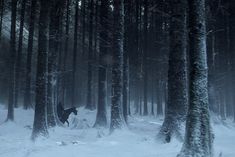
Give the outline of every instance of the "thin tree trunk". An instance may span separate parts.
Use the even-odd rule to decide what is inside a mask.
[[[81,44],[82,55],[86,54],[85,53],[85,37],[86,33],[85,35],[86,31],[86,0],[81,0],[81,12],[82,22],[81,20],[82,28],[82,46]]]
[[[144,34],[144,41],[143,50],[144,48],[143,55],[143,62],[144,80],[144,107],[143,114],[144,116],[148,115],[148,60],[147,62],[148,54],[148,0],[144,0],[144,24],[143,28]]]
[[[139,115],[142,115],[143,114],[142,103],[142,95],[141,94],[143,93],[139,92],[141,93],[139,96]]]
[[[123,97],[122,101],[123,105],[123,115],[126,122],[127,122],[128,112],[128,62],[130,47],[131,42],[129,41],[131,40],[130,35],[130,25],[131,25],[130,21],[131,15],[130,17],[131,1],[125,0],[124,0],[125,14],[124,22],[125,22],[124,42],[124,46],[123,63]]]
[[[128,75],[127,77],[128,79],[128,116],[131,116],[132,112],[131,114],[131,98],[130,85],[130,73],[129,75],[130,71],[130,68],[129,70],[130,65],[129,64],[129,59],[128,61],[128,73],[127,71]]]
[[[67,73],[66,63],[67,63],[68,52],[69,36],[70,19],[70,0],[67,0],[66,7],[66,19],[65,34],[65,43],[64,50],[63,65],[63,70],[62,68],[63,72],[62,85],[62,104],[65,104],[66,87]]]
[[[24,101],[24,109],[28,109],[28,108],[32,107],[32,90],[31,86],[32,70],[32,61],[33,47],[34,29],[36,9],[37,0],[32,0],[31,3],[30,19],[29,24],[28,44],[27,53],[26,70],[26,82],[25,86]]]
[[[90,9],[89,24],[89,37],[88,54],[88,71],[87,88],[87,99],[86,108],[90,110],[94,110],[95,109],[95,105],[93,104],[91,100],[92,100],[92,68],[93,52],[93,24],[94,8],[94,0],[90,0],[89,9]]]
[[[98,18],[99,14],[99,1],[101,0],[96,0],[95,3],[95,23],[94,34],[95,38],[94,41],[95,39],[94,44],[95,57],[96,59],[98,54],[97,51],[98,51],[97,48],[98,43],[97,45],[98,41],[98,28],[99,22],[98,24],[99,20],[99,16]]]
[[[231,100],[232,98],[232,93],[233,87],[229,84],[232,82],[231,73],[232,73],[231,68],[231,61],[232,56],[229,54],[231,54],[230,49],[231,45],[230,47],[231,42],[230,44],[230,38],[229,34],[230,36],[229,20],[229,16],[227,15],[226,14],[225,20],[226,30],[224,35],[226,38],[226,51],[225,49],[226,55],[225,53],[226,61],[226,71],[227,75],[225,83],[225,88],[226,104],[225,108],[226,106],[226,117],[232,116],[233,115],[232,111],[233,109],[231,108],[233,108]]]
[[[20,84],[22,73],[22,52],[23,36],[23,30],[24,28],[25,14],[26,0],[22,0],[21,5],[20,22],[19,35],[18,48],[16,64],[16,76],[15,93],[15,107],[18,107],[18,99],[20,92]]]
[[[76,85],[75,78],[76,80],[76,75],[77,67],[76,69],[77,65],[76,67],[77,63],[77,49],[78,45],[77,47],[78,43],[78,4],[79,0],[76,0],[75,12],[75,16],[74,19],[75,17],[74,30],[74,38],[73,53],[72,71],[72,104],[73,108],[75,105],[76,89],[75,91],[76,86],[74,85]]]
[[[16,20],[17,4],[17,0],[12,0],[11,3],[11,24],[10,41],[10,54],[11,58],[9,62],[9,66],[10,71],[9,78],[9,89],[8,106],[8,111],[7,120],[13,121],[14,119],[14,98],[15,76],[15,69],[16,51]]]
[[[231,80],[234,80],[231,82],[233,86],[235,83],[235,43],[234,45],[235,41],[235,8],[234,10],[235,6],[235,1],[231,0],[230,0],[229,9],[229,19],[230,35],[230,41],[231,45],[230,43],[231,60],[231,70],[233,73],[231,75]],[[233,97],[232,101],[234,121],[235,123],[235,90],[233,87],[232,95],[232,99]]]
[[[159,82],[158,80],[157,85],[158,83],[157,88],[158,89],[157,92],[158,90],[157,95],[157,116],[161,117],[163,114],[163,110],[162,103],[163,95],[165,94],[162,93],[163,91],[162,87],[163,89],[162,85],[163,86],[160,80]]]
[[[134,113],[135,115],[139,113],[139,100],[138,87],[137,83],[133,84],[136,86],[132,87],[135,89],[134,94],[133,100],[134,98],[133,102],[134,100],[135,112]]]
[[[135,25],[134,32],[134,41],[135,47],[134,52],[138,53],[137,54],[137,56],[135,60],[134,59],[134,64],[136,64],[135,70],[136,72],[135,79],[136,77],[135,84],[135,99],[136,113],[134,114],[140,114],[141,110],[140,109],[140,63],[139,65],[140,59],[140,36],[139,38],[140,30],[140,17],[139,19],[140,13],[140,0],[135,0],[135,22],[134,27]]]
[[[0,41],[1,43],[2,35],[2,28],[3,20],[5,5],[5,0],[1,0],[0,3]]]
[[[219,98],[220,96],[219,101],[220,99],[219,103],[220,115],[222,120],[226,120],[225,113],[225,97],[223,89],[220,93],[219,91]]]
[[[151,93],[151,115],[154,116],[154,91],[153,84],[151,90],[152,90]]]

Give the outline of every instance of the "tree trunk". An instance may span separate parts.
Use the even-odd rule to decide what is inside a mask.
[[[124,124],[124,122],[122,110],[122,93],[123,81],[122,83],[123,75],[123,51],[124,31],[124,4],[123,0],[114,0],[114,9],[113,13],[114,17],[113,32],[113,55],[112,76],[112,97],[111,114],[111,118],[110,131],[112,132],[116,129],[122,128]]]
[[[148,115],[148,99],[147,101],[148,97],[148,60],[147,62],[148,54],[148,49],[149,51],[148,46],[148,0],[144,0],[144,24],[143,28],[144,34],[143,53],[143,61],[144,59],[143,63],[144,79],[144,107],[143,114],[144,116]]]
[[[225,111],[225,95],[223,89],[220,93],[219,91],[219,101],[220,99],[219,104],[220,114],[221,120],[226,120]]]
[[[101,0],[96,0],[95,3],[95,24],[94,33],[95,38],[94,41],[95,39],[94,44],[95,51],[94,49],[95,53],[95,58],[97,58],[98,53],[96,52],[98,51],[97,48],[98,43],[97,45],[98,41],[98,27],[99,17],[98,19],[99,11],[99,1]]]
[[[165,114],[165,118],[163,124],[159,133],[159,138],[164,142],[170,142],[172,137],[174,134],[177,138],[182,139],[181,135],[180,130],[182,124],[185,120],[186,115],[187,97],[187,89],[186,58],[186,10],[187,6],[186,4],[186,0],[172,0],[170,6],[171,11],[170,24],[170,46],[169,59],[168,82],[168,97],[167,108]]]
[[[141,96],[142,93],[140,91],[139,100],[139,115],[142,115],[143,114],[142,103],[142,94]]]
[[[21,92],[20,91],[20,83],[22,76],[21,78],[22,74],[22,52],[23,36],[23,30],[24,28],[25,14],[26,0],[22,0],[21,5],[20,22],[19,35],[18,48],[16,64],[16,76],[15,93],[15,107],[18,107],[18,97]]]
[[[49,19],[50,1],[48,0],[40,0],[41,8],[40,7],[39,25],[38,46],[37,66],[36,83],[36,100],[35,111],[33,129],[32,136],[32,140],[34,140],[39,136],[48,136],[47,123],[46,119],[47,95],[47,70],[48,46],[47,41],[48,43],[48,35]]]
[[[212,157],[212,143],[213,139],[211,131],[209,111],[208,96],[208,69],[207,65],[206,42],[206,37],[205,14],[205,0],[188,0],[189,8],[189,41],[190,47],[189,51],[190,57],[190,74],[189,97],[189,106],[186,125],[186,133],[184,142],[183,147],[178,157],[192,156],[193,157]]]
[[[231,45],[230,43],[230,45],[231,59],[232,57],[231,62],[231,69],[232,73],[231,76],[231,80],[234,80],[230,83],[233,85],[235,84],[235,43],[234,45],[235,41],[235,9],[234,11],[235,5],[235,1],[231,0],[230,0],[229,9],[229,16],[230,14],[229,18],[230,40]],[[234,123],[235,121],[235,88],[233,88],[232,95],[232,99],[233,109]]]
[[[66,19],[65,34],[65,41],[64,52],[63,63],[63,67],[62,72],[63,70],[62,86],[62,104],[65,104],[66,87],[67,75],[67,70],[66,72],[67,68],[66,66],[68,54],[69,35],[70,19],[70,0],[67,0],[66,7]]]
[[[5,0],[1,0],[0,3],[0,41],[1,43],[2,33],[2,28],[3,20],[5,5]]]
[[[81,0],[81,14],[82,20],[81,18],[82,22],[81,20],[82,30],[82,42],[81,47],[82,55],[86,54],[85,53],[85,37],[86,33],[85,35],[86,31],[86,0]]]
[[[137,83],[135,83],[133,88],[135,89],[133,96],[134,101],[133,99],[134,102],[135,110],[134,115],[135,113],[135,115],[139,113],[139,96],[138,87]]]
[[[61,41],[61,31],[60,31],[62,23],[63,11],[64,3],[65,5],[65,0],[51,0],[50,10],[50,14],[49,35],[49,43],[48,64],[48,75],[47,96],[47,115],[48,127],[52,127],[56,126],[56,116],[55,110],[57,102],[56,103],[56,98],[58,94],[57,92],[58,84],[58,59],[59,49]],[[53,101],[53,97],[55,98]]]
[[[151,115],[154,116],[154,93],[155,95],[154,90],[154,84],[152,84],[151,91]]]
[[[31,86],[32,68],[32,61],[33,47],[34,29],[35,20],[36,12],[36,8],[37,0],[32,0],[31,3],[31,7],[29,23],[29,27],[28,42],[27,54],[26,69],[26,82],[25,86],[24,101],[24,109],[28,109],[28,108],[32,107],[32,97]]]
[[[139,65],[140,59],[140,36],[139,38],[140,30],[140,17],[139,19],[140,13],[140,0],[135,0],[135,15],[134,32],[134,50],[132,51],[137,52],[134,54],[130,53],[129,55],[131,59],[133,56],[131,55],[135,55],[136,57],[136,53],[137,53],[137,57],[136,58],[135,56],[135,60],[130,60],[130,65],[133,64],[137,66],[135,67],[134,68],[134,74],[135,81],[134,85],[135,93],[134,101],[136,109],[135,114],[140,114],[140,63]]]
[[[90,110],[94,110],[95,109],[95,105],[93,104],[91,100],[92,100],[92,69],[93,53],[93,24],[94,8],[94,0],[90,0],[89,9],[90,9],[89,24],[89,37],[88,54],[88,71],[87,88],[87,99],[86,108]]]
[[[14,98],[15,76],[15,69],[16,51],[16,18],[17,4],[17,0],[12,0],[11,3],[11,24],[10,41],[10,54],[11,58],[9,62],[10,69],[9,78],[9,90],[8,107],[8,111],[7,120],[13,121],[14,119]]]
[[[56,69],[57,63],[57,59],[58,47],[56,39],[57,38],[58,30],[58,24],[59,24],[57,20],[56,14],[58,14],[57,5],[56,7],[57,0],[50,0],[50,12],[49,32],[49,43],[48,62],[48,67],[47,94],[47,121],[48,127],[52,127],[56,126],[55,113],[55,108],[53,104],[53,96],[55,85],[57,85],[56,78],[57,73]]]
[[[107,63],[106,59],[108,56],[108,42],[107,44],[108,36],[108,20],[107,22],[108,17],[109,5],[109,1],[107,0],[101,0],[100,12],[99,15],[100,19],[100,23],[99,44],[99,57],[98,76],[98,104],[97,108],[96,121],[94,125],[94,127],[106,127],[107,125],[107,117],[106,112],[107,114],[106,107],[106,92],[107,88],[106,84],[107,80]]]
[[[131,1],[125,0],[124,2],[125,16],[124,20],[125,24],[124,41],[124,46],[123,63],[123,97],[122,101],[123,105],[123,115],[126,122],[127,122],[128,112],[128,66],[129,62],[128,62],[130,47],[131,41],[130,33],[131,17],[130,13],[131,5]]]
[[[75,87],[76,83],[75,80],[76,80],[77,62],[77,56],[78,34],[78,13],[79,5],[78,7],[79,3],[78,5],[79,0],[76,0],[75,12],[75,16],[74,19],[75,17],[74,30],[74,38],[73,53],[72,71],[72,104],[73,108],[75,105],[76,89],[75,91],[76,85]]]
[[[157,94],[157,116],[161,117],[163,115],[163,111],[162,102],[163,97],[164,93],[163,95],[164,90],[163,92],[163,86],[160,80],[159,82],[158,80],[157,85],[158,83],[157,87],[158,91],[156,94]]]

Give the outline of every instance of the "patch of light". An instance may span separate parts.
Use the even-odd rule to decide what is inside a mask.
[[[114,8],[114,7],[111,3],[110,7],[113,12]]]

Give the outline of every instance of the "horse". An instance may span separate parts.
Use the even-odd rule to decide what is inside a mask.
[[[77,115],[77,111],[75,107],[74,107],[67,109],[64,110],[62,106],[62,108],[60,106],[59,111],[57,107],[57,109],[58,117],[60,121],[64,124],[66,122],[68,125],[69,127],[69,123],[68,120],[69,116],[72,112],[76,115]]]

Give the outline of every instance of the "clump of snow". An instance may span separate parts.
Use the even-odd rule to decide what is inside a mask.
[[[182,143],[174,139],[170,144],[163,144],[159,142],[155,138],[159,130],[163,120],[153,117],[149,117],[133,116],[129,117],[129,128],[121,130],[115,130],[110,136],[109,132],[109,128],[102,128],[96,129],[92,127],[95,121],[96,111],[89,111],[79,107],[77,116],[71,114],[69,118],[70,126],[64,125],[64,127],[57,127],[49,130],[50,136],[49,138],[40,138],[33,142],[30,139],[32,128],[34,110],[28,110],[26,111],[20,108],[15,110],[15,121],[4,123],[7,115],[7,110],[0,105],[0,157],[75,157],[79,156],[84,157],[133,157],[131,156],[140,157],[176,157],[182,147]],[[222,155],[222,157],[235,157],[235,152],[234,148],[235,142],[235,128],[233,123],[228,120],[225,125],[219,123],[213,125],[213,130],[215,134],[215,157]]]

